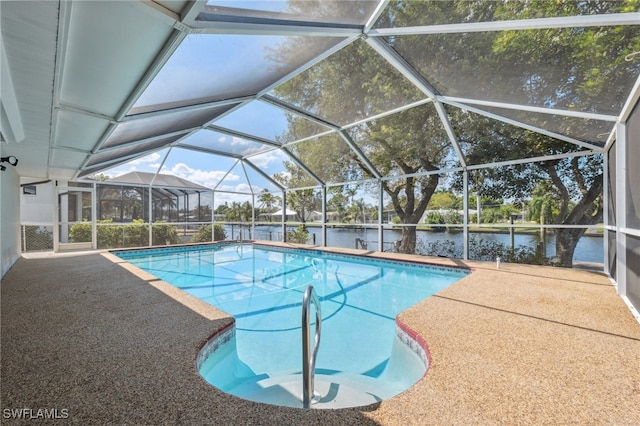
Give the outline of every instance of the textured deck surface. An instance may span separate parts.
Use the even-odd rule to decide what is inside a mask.
[[[203,340],[232,321],[227,315],[136,269],[117,261],[108,253],[22,257],[5,276],[1,285],[1,424],[35,423],[14,419],[18,415],[41,419],[48,416],[66,417],[66,424],[162,424],[273,425],[294,424],[351,425],[588,424],[640,425],[640,326],[606,277],[596,272],[506,264],[496,270],[496,264],[410,257],[428,262],[473,267],[474,273],[401,314],[402,320],[425,338],[433,362],[425,377],[409,390],[389,400],[365,407],[334,410],[304,410],[253,403],[223,393],[204,382],[195,370],[195,356]]]

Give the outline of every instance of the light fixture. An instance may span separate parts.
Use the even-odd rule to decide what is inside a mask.
[[[8,162],[9,164],[13,166],[17,166],[18,162],[18,159],[14,156],[8,156],[6,157],[1,157],[0,159],[0,163]],[[6,166],[2,165],[0,165],[0,171],[2,171],[6,170]]]

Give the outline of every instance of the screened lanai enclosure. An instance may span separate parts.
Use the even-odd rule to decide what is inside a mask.
[[[437,256],[570,266],[585,262],[599,264],[640,305],[638,282],[640,226],[638,175],[639,148],[640,5],[638,1],[455,0],[449,1],[306,1],[179,0],[173,1],[123,1],[1,2],[3,70],[8,69],[12,92],[3,92],[2,153],[20,158],[22,187],[44,182],[55,189],[51,239],[71,238],[74,225],[82,242],[96,248],[174,244],[225,239],[262,239]],[[60,193],[80,187],[92,213],[74,221],[60,213]],[[37,139],[43,139],[45,166],[30,154]],[[4,93],[19,93],[20,109]],[[32,46],[23,40],[39,36],[43,42]],[[46,121],[45,137],[36,131]],[[36,88],[54,99],[40,98]]]

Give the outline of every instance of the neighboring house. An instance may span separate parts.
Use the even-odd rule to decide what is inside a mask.
[[[283,211],[284,210],[280,209],[278,211],[268,214],[269,219],[268,220],[275,222],[280,222],[282,221]],[[286,209],[285,216],[287,221],[300,221],[300,219],[298,215],[295,211],[288,209]]]

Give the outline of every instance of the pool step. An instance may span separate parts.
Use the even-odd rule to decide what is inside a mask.
[[[323,409],[330,409],[361,406],[377,403],[392,395],[379,395],[379,389],[384,389],[379,380],[370,377],[349,373],[339,373],[330,375],[316,374],[314,398],[312,404],[312,408]],[[261,376],[254,380],[246,381],[227,392],[248,400],[276,405],[302,408],[302,374],[283,374],[267,377]]]

